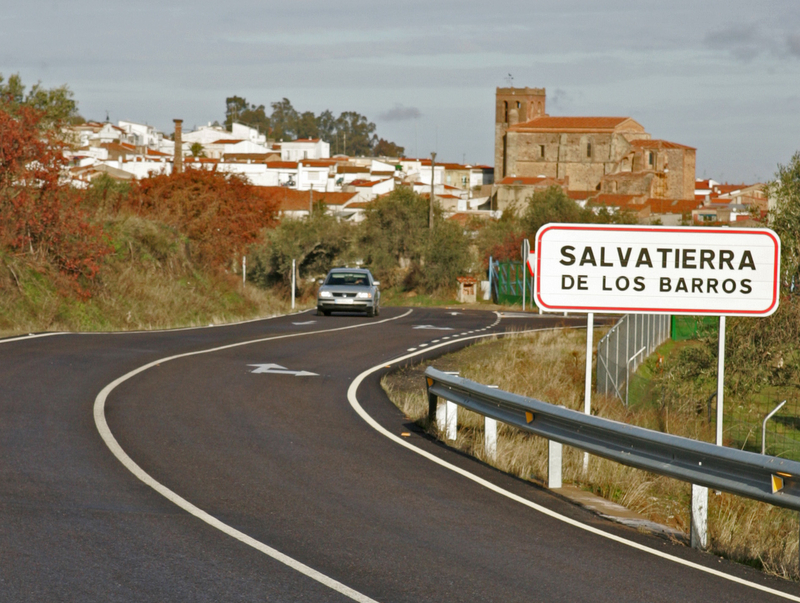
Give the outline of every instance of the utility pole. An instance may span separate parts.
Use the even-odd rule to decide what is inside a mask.
[[[309,219],[311,219],[313,211],[313,185],[312,185],[309,190]]]
[[[431,179],[431,188],[429,208],[429,229],[433,231],[434,217],[434,200],[435,168],[435,164],[436,152],[431,152],[431,166],[432,170]]]

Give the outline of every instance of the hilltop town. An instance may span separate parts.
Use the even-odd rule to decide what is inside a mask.
[[[184,132],[182,120],[176,118],[174,132],[162,133],[152,126],[123,120],[116,123],[90,121],[67,128],[71,144],[69,177],[74,186],[85,187],[102,173],[121,181],[184,170],[207,170],[244,175],[251,184],[269,189],[277,202],[280,217],[306,216],[315,202],[323,200],[328,212],[343,220],[362,221],[368,204],[404,185],[427,197],[432,193],[447,216],[457,220],[497,217],[510,206],[523,204],[536,191],[558,186],[581,207],[605,207],[610,211],[625,210],[643,222],[667,224],[730,223],[767,213],[768,201],[762,182],[730,184],[696,177],[696,148],[654,137],[633,117],[551,116],[546,112],[546,91],[542,88],[500,88],[496,89],[494,166],[455,163],[424,158],[331,155],[331,141],[309,138],[275,141],[258,129],[233,121],[230,130],[213,123]]]

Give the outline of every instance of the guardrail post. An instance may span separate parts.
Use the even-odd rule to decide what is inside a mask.
[[[456,440],[457,436],[457,414],[458,404],[447,400],[446,405],[446,439],[451,440]]]
[[[692,484],[691,512],[691,548],[704,549],[708,547],[708,488]]]
[[[496,463],[497,451],[497,421],[489,417],[485,417],[484,428],[484,436],[485,452],[486,458]]]
[[[548,440],[548,488],[553,489],[557,489],[562,487],[562,454],[563,444],[552,440]]]
[[[429,422],[433,422],[436,418],[438,405],[438,396],[428,391],[428,418]]]

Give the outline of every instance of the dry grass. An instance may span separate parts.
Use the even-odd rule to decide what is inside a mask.
[[[249,284],[243,288],[240,275],[205,268],[190,258],[185,240],[169,227],[138,217],[125,217],[108,222],[115,252],[102,271],[91,298],[83,300],[70,293],[61,276],[35,258],[0,255],[0,336],[32,332],[68,330],[79,331],[159,329],[224,323],[287,312],[290,306],[288,299]]]
[[[501,389],[582,411],[586,332],[568,330],[515,336],[500,340],[488,341],[432,362],[433,366],[446,370],[459,370],[462,377],[497,386]],[[709,534],[712,552],[762,569],[768,573],[798,580],[798,513],[724,493],[717,495],[712,491],[709,500]],[[583,473],[583,452],[564,447],[563,481],[589,490],[639,513],[651,520],[677,529],[688,535],[690,520],[690,484],[627,467],[598,457],[590,457],[588,472]],[[448,443],[506,472],[524,478],[546,484],[547,468],[547,441],[506,425],[498,425],[498,445],[496,462],[486,459],[483,448],[483,417],[460,408],[458,439]],[[714,440],[707,427],[688,404],[685,410],[653,407],[634,411],[628,410],[617,400],[594,395],[592,402],[592,414],[696,439]],[[427,423],[427,401],[421,367],[412,367],[387,376],[382,383],[390,397],[403,412],[438,437],[436,426]]]

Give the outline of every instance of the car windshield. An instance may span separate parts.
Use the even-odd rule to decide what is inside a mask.
[[[363,273],[335,272],[337,273],[330,273],[325,281],[325,285],[344,286],[368,286],[369,282],[367,274]]]

